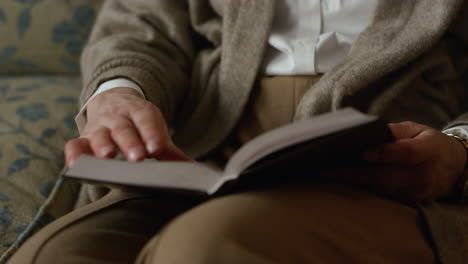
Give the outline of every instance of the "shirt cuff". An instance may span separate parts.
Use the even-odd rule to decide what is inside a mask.
[[[463,173],[456,182],[454,191],[452,193],[451,198],[455,201],[460,202],[464,204],[468,203],[468,175],[467,164],[465,164],[465,169]],[[451,134],[457,136],[457,137],[464,146],[465,144],[465,149],[468,154],[468,150],[466,144],[468,140],[468,125],[461,125],[455,126],[441,131],[446,134]]]
[[[77,127],[80,134],[86,124],[87,120],[85,115],[87,103],[88,104],[92,98],[101,93],[114,88],[123,87],[131,88],[136,90],[140,93],[142,97],[146,99],[145,95],[139,85],[132,81],[128,79],[124,78],[113,79],[102,83],[94,93],[86,102],[75,117],[75,122]]]

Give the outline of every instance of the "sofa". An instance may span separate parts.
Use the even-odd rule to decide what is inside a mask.
[[[54,219],[72,210],[80,187],[79,183],[62,179],[60,175],[64,168],[63,144],[79,134],[73,120],[78,110],[78,97],[81,89],[79,67],[79,57],[102,1],[94,0],[0,0],[0,7],[0,178],[0,263],[4,263],[27,238]]]

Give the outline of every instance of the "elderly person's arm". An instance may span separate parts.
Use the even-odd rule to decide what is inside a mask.
[[[80,99],[80,106],[84,105],[102,83],[117,78],[125,78],[137,84],[143,91],[146,100],[134,89],[124,87],[111,89],[92,98],[86,106],[86,115],[87,121],[81,132],[81,137],[67,142],[65,149],[67,164],[71,165],[78,156],[84,153],[105,157],[111,157],[120,150],[128,160],[139,160],[149,157],[164,159],[189,160],[171,141],[166,124],[171,125],[186,89],[189,87],[189,77],[194,54],[190,24],[186,1],[158,0],[145,0],[125,1],[113,0],[105,2],[90,37],[89,42],[82,56],[82,70],[84,85]]]

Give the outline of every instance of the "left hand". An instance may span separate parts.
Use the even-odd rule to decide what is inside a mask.
[[[463,145],[455,138],[448,136],[437,130],[427,126],[408,121],[400,123],[393,123],[388,125],[396,139],[394,142],[382,145],[365,153],[363,158],[376,165],[363,169],[354,169],[341,171],[339,180],[363,187],[407,202],[416,202],[428,199],[441,199],[451,194],[459,177],[463,174],[467,158],[467,154]]]

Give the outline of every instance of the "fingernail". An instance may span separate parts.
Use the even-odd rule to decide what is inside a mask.
[[[156,140],[149,140],[146,144],[146,149],[149,154],[154,154],[156,152],[157,148],[157,144]]]
[[[75,163],[76,159],[75,159],[72,158],[68,160],[68,167],[73,167],[73,166]]]
[[[100,156],[105,157],[109,155],[114,149],[113,146],[108,145],[103,147],[98,151],[100,152]]]
[[[130,148],[128,152],[129,158],[132,161],[136,161],[140,159],[144,156],[144,149],[142,147],[138,146],[136,147],[134,147]]]

